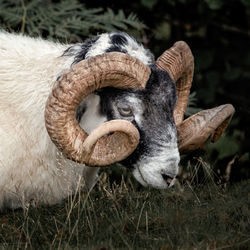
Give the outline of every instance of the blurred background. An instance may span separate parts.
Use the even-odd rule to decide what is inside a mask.
[[[75,0],[0,0],[0,28],[13,32],[18,32],[34,36],[38,36],[62,42],[78,42],[100,33],[121,30],[133,35],[154,53],[156,57],[178,40],[185,40],[190,46],[195,58],[195,72],[189,105],[186,116],[190,115],[200,110],[214,107],[228,102],[234,105],[236,112],[230,125],[220,140],[214,144],[208,143],[204,149],[182,158],[182,166],[201,158],[210,164],[216,173],[224,173],[228,168],[232,169],[230,180],[234,182],[250,178],[250,166],[249,162],[250,154],[250,109],[250,0],[141,0],[128,2],[127,0],[93,0],[89,1]]]

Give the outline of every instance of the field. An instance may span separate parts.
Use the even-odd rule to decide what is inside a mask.
[[[169,190],[154,190],[141,187],[128,174],[117,177],[116,170],[113,166],[113,174],[106,173],[111,171],[102,172],[97,186],[90,192],[86,190],[80,191],[60,204],[52,207],[44,206],[30,207],[26,210],[6,211],[0,215],[0,249],[15,249],[19,248],[26,249],[248,249],[250,244],[250,179],[224,186],[216,185],[214,181],[214,177],[205,165],[201,164],[189,174],[189,178],[185,180],[180,178],[175,187]]]

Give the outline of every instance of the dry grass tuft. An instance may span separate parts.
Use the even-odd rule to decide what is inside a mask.
[[[69,197],[62,204],[50,207],[44,206],[37,208],[30,207],[24,210],[9,211],[0,215],[0,249],[24,248],[55,249],[182,249],[240,249],[247,248],[250,243],[250,209],[249,205],[250,179],[222,189],[214,181],[214,173],[209,165],[199,157],[193,167],[190,162],[187,168],[183,168],[175,187],[169,190],[157,190],[141,188],[128,174],[118,177],[117,166],[102,173],[96,187],[90,192],[84,189]],[[108,173],[113,170],[113,175]]]

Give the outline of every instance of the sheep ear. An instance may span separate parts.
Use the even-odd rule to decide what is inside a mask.
[[[216,142],[227,127],[235,111],[234,107],[230,104],[226,104],[215,108],[201,111],[183,121],[177,128],[178,136],[178,145],[180,153],[187,153],[202,147],[210,136],[212,142]]]

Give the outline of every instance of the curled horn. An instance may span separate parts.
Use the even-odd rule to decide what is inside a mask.
[[[235,111],[234,107],[230,104],[225,104],[214,108],[201,111],[188,118],[181,123],[177,128],[178,134],[178,145],[180,153],[185,153],[202,147],[209,138],[210,136],[212,142],[216,142],[227,127]]]
[[[75,117],[76,110],[83,98],[97,89],[109,86],[120,88],[144,88],[151,72],[150,69],[137,59],[125,54],[117,52],[112,52],[84,60],[75,65],[62,76],[56,83],[47,101],[45,111],[45,122],[48,133],[54,143],[63,153],[68,158],[77,162],[86,164],[90,166],[105,166],[124,159],[134,151],[139,141],[139,133],[135,126],[131,123],[123,120],[115,120],[107,122],[96,129],[89,135],[80,127]]]
[[[177,41],[171,48],[167,50],[157,59],[156,63],[157,67],[168,72],[170,76],[176,84],[177,96],[178,97],[176,106],[174,112],[174,116],[175,122],[177,126],[183,121],[184,115],[187,105],[189,95],[193,77],[194,65],[194,61],[192,53],[189,47],[186,43],[182,41]]]
[[[178,145],[180,153],[186,153],[199,148],[203,146],[210,136],[212,142],[217,141],[228,125],[235,111],[234,107],[230,104],[222,105],[212,109],[204,110],[195,114],[183,121],[185,109],[186,109],[192,81],[194,68],[194,62],[191,50],[185,42],[181,41],[175,43],[171,49],[165,51],[157,60],[156,63],[157,67],[168,72],[172,79],[176,82],[176,86],[178,99],[176,107],[174,111],[174,118],[177,126],[178,140]]]

